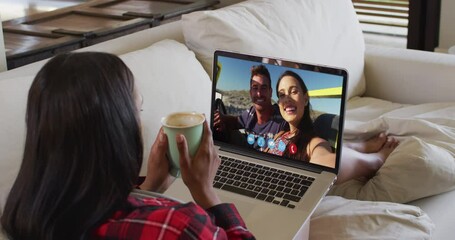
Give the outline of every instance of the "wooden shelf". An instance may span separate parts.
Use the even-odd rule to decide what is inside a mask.
[[[218,4],[218,0],[95,0],[74,6],[3,22],[3,26],[8,70],[50,57],[58,53],[65,52],[88,46],[158,25],[163,21],[197,10],[206,9]]]

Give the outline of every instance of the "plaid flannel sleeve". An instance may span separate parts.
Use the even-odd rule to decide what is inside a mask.
[[[94,232],[94,238],[99,239],[136,239],[140,240],[145,239],[244,239],[255,239],[253,235],[247,230],[245,225],[234,205],[230,204],[220,204],[209,209],[205,210],[194,203],[190,203],[182,204],[165,199],[142,199],[139,201],[136,199],[129,199],[136,208],[132,211],[117,211],[114,216],[97,228]]]
[[[238,212],[236,208],[233,204],[223,203],[225,204],[220,204],[212,207],[206,210],[212,217],[213,221],[214,221],[215,225],[223,229],[226,234],[228,239],[255,239],[252,233],[247,229],[245,224],[243,220]]]
[[[205,210],[195,204],[195,209],[191,209],[191,213],[184,213],[184,215],[188,216],[192,215],[191,221],[183,231],[180,239],[230,239],[234,240],[243,239],[251,240],[255,238],[251,232],[246,227],[237,210],[233,204],[220,204]]]

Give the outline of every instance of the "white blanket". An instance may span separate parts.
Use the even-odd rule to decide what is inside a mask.
[[[397,104],[382,100],[371,98],[364,98],[356,97],[349,101],[346,115],[344,139],[366,139],[384,131],[400,140],[400,144],[386,160],[375,176],[366,183],[354,180],[345,183],[334,188],[330,193],[352,199],[398,202],[403,203],[455,189],[455,103],[435,103],[416,105],[407,105]]]
[[[312,216],[310,224],[310,240],[346,240],[351,239],[362,240],[373,239],[377,240],[392,239],[431,239],[435,226],[427,214],[417,207],[408,205],[386,202],[375,202],[352,200],[347,200],[340,197],[330,196],[325,198]]]

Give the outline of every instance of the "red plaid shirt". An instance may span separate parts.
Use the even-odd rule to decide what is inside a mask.
[[[203,209],[194,203],[189,203],[183,204],[169,199],[161,198],[137,198],[130,195],[128,199],[131,209],[117,211],[113,216],[95,230],[94,234],[97,239],[126,239],[130,240],[137,239],[225,239],[255,239],[251,232],[248,231],[235,206],[231,204],[220,204],[206,210]]]

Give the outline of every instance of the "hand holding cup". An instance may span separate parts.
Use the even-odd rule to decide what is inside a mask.
[[[199,148],[193,157],[190,157],[186,142],[186,138],[182,135],[177,135],[177,144],[180,154],[180,163],[183,181],[190,191],[192,196],[196,203],[197,203],[204,208],[208,208],[221,203],[213,187],[213,182],[218,168],[221,162],[213,142],[212,133],[205,120],[202,140],[200,144]]]
[[[201,142],[203,133],[203,124],[205,120],[205,115],[194,112],[177,112],[168,115],[161,120],[164,132],[167,136],[169,148],[169,155],[171,167],[170,174],[175,177],[180,177],[180,162],[179,164],[180,155],[179,151],[177,147],[176,137],[179,135],[183,135],[186,140],[188,150],[190,157],[194,156]]]

